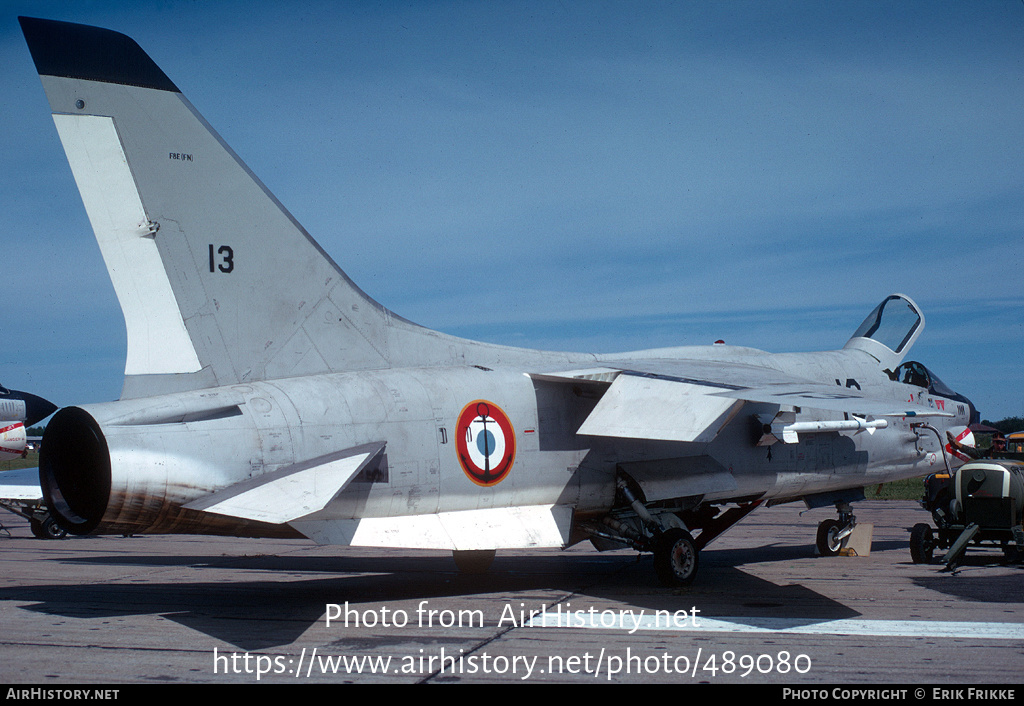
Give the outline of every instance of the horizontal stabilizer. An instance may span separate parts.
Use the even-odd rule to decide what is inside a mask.
[[[572,508],[564,505],[544,505],[448,512],[425,515],[337,520],[304,520],[290,523],[295,529],[320,544],[336,544],[358,546],[456,550],[460,551],[538,547],[559,547],[567,545],[572,519]]]
[[[345,488],[351,480],[382,452],[385,442],[376,442],[334,453],[282,468],[270,473],[237,484],[183,506],[188,509],[276,524],[290,522],[321,510]]]
[[[41,501],[43,496],[40,484],[38,468],[26,468],[0,472],[0,501],[8,500],[31,501]]]
[[[617,377],[577,433],[584,435],[635,438],[704,443],[711,441],[743,404],[739,401],[715,395],[717,388],[658,378],[624,374]]]

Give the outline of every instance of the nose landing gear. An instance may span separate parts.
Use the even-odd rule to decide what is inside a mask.
[[[819,554],[824,557],[837,556],[845,545],[847,539],[852,534],[856,524],[855,517],[848,502],[843,501],[835,503],[839,516],[838,520],[834,519],[825,520],[818,525],[816,544]]]

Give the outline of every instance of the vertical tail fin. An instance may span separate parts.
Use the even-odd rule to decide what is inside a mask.
[[[57,127],[126,320],[128,343],[124,397],[130,397],[248,381],[343,370],[390,367],[398,340],[426,360],[447,355],[448,345],[406,345],[409,334],[439,343],[437,335],[399,319],[361,292],[343,273],[201,117],[173,83],[131,38],[109,30],[48,20],[19,18],[53,113]]]

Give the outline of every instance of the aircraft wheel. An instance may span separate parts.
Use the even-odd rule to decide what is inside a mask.
[[[30,526],[33,536],[40,539],[62,539],[66,537],[67,532],[59,526],[52,516],[47,515],[45,519],[41,521],[35,520],[30,520]]]
[[[654,567],[657,575],[662,584],[668,586],[678,586],[691,584],[695,577],[699,563],[699,553],[690,534],[686,531],[679,528],[673,528],[663,533],[658,539],[654,551]]]
[[[910,537],[910,547],[911,557],[914,563],[923,564],[929,564],[932,562],[935,545],[934,537],[931,527],[925,523],[917,523],[912,529]]]
[[[43,523],[43,529],[44,537],[48,539],[62,539],[66,537],[67,533],[56,521],[52,516],[47,516],[46,520]]]
[[[839,521],[834,519],[829,519],[820,523],[817,530],[816,544],[819,554],[824,557],[837,556],[842,548],[842,540],[836,537],[842,526]]]
[[[468,574],[482,574],[487,572],[491,565],[496,554],[496,550],[465,550],[461,551],[455,550],[453,556],[456,566],[461,573]]]

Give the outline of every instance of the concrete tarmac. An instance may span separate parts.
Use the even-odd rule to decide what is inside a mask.
[[[815,525],[835,514],[824,509],[802,514],[802,503],[759,509],[702,552],[699,576],[691,587],[667,590],[655,581],[651,558],[628,551],[597,553],[588,543],[567,550],[501,551],[487,575],[461,575],[446,552],[319,547],[305,541],[178,536],[96,537],[50,541],[33,539],[26,522],[5,511],[0,518],[11,536],[0,539],[3,572],[0,578],[0,682],[41,685],[157,683],[415,683],[476,682],[499,683],[729,683],[813,685],[1015,685],[1024,673],[1024,565],[1005,563],[999,550],[969,550],[964,568],[954,575],[910,561],[908,528],[931,518],[912,501],[864,501],[853,506],[859,522],[875,524],[870,556],[823,558],[814,556]]]

